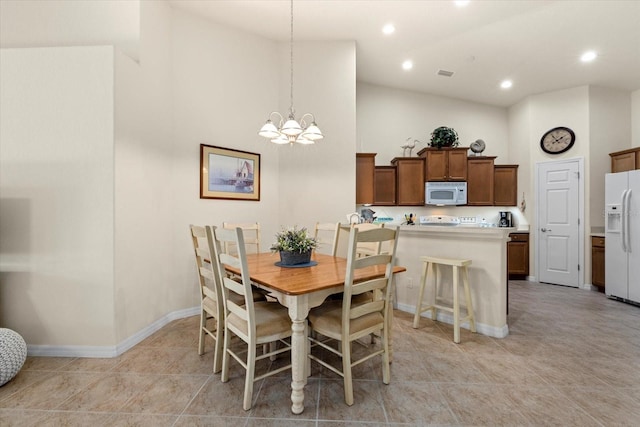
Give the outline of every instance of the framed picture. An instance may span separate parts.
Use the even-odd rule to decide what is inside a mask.
[[[260,154],[200,144],[201,175],[200,180],[200,199],[226,199],[260,201]]]

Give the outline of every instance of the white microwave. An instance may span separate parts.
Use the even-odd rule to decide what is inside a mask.
[[[425,182],[425,201],[427,205],[467,205],[467,182]]]

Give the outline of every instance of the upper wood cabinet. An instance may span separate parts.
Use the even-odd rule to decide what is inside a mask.
[[[396,205],[397,201],[396,194],[397,196],[397,170],[396,166],[376,166],[375,169],[374,196],[374,204],[376,205],[385,206]]]
[[[494,202],[494,163],[495,157],[469,157],[467,163],[467,172],[468,176],[467,185],[467,205],[480,206],[492,206]]]
[[[421,157],[401,157],[395,158],[390,162],[397,167],[397,205],[424,205],[425,187],[424,181],[425,171],[425,160]]]
[[[611,158],[611,173],[622,172],[636,169],[640,169],[640,147],[612,153],[609,154]]]
[[[444,148],[439,149],[426,147],[418,152],[418,156],[425,158],[426,164],[426,170],[425,181],[467,181],[467,157],[468,147]]]
[[[375,153],[356,153],[356,204],[374,204],[374,199],[375,166]]]
[[[494,196],[493,205],[498,206],[517,206],[517,197],[518,193],[517,188],[517,175],[518,165],[494,165]]]

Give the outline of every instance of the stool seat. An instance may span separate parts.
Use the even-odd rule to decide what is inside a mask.
[[[447,258],[428,256],[421,256],[420,259],[424,262],[436,263],[437,264],[455,266],[460,267],[464,267],[468,266],[472,264],[472,260],[466,259],[459,259]]]
[[[454,323],[454,343],[460,343],[460,323],[468,320],[471,332],[476,332],[475,320],[471,298],[468,276],[468,266],[472,264],[472,260],[466,259],[449,258],[430,256],[420,256],[423,266],[418,301],[417,301],[413,324],[414,329],[418,327],[421,313],[427,311],[431,311],[431,319],[437,321],[437,310],[447,311],[453,313]],[[438,287],[444,285],[438,280],[441,278],[439,272],[440,266],[448,266],[452,267],[452,284],[453,302],[452,306],[438,303]],[[467,316],[463,318],[460,317],[460,305],[458,296],[459,278],[461,274],[466,306],[465,307]],[[429,276],[430,271],[434,276],[434,281],[429,305],[422,304],[425,289]]]

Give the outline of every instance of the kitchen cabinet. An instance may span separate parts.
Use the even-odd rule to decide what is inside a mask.
[[[591,236],[592,276],[592,285],[598,287],[600,291],[604,291],[605,285],[605,237]]]
[[[374,200],[375,162],[376,153],[356,153],[356,204],[372,204]]]
[[[397,205],[413,206],[424,205],[425,187],[425,183],[424,179],[425,173],[425,159],[421,157],[400,157],[392,159],[391,164],[397,168]]]
[[[640,147],[636,148],[620,151],[609,154],[611,158],[611,173],[622,172],[636,169],[640,169]]]
[[[529,233],[510,233],[509,236],[512,240],[507,243],[507,254],[508,276],[510,278],[524,278],[529,275]]]
[[[493,206],[517,206],[517,177],[518,165],[494,165],[494,191]]]
[[[467,161],[467,205],[476,206],[492,206],[494,202],[494,163],[495,157],[469,157]]]
[[[426,147],[418,152],[418,156],[425,158],[426,168],[425,181],[467,181],[467,157],[468,147],[444,148],[439,149]]]
[[[374,205],[387,206],[396,205],[397,201],[396,197],[397,193],[397,166],[376,166],[375,169],[374,194]]]

